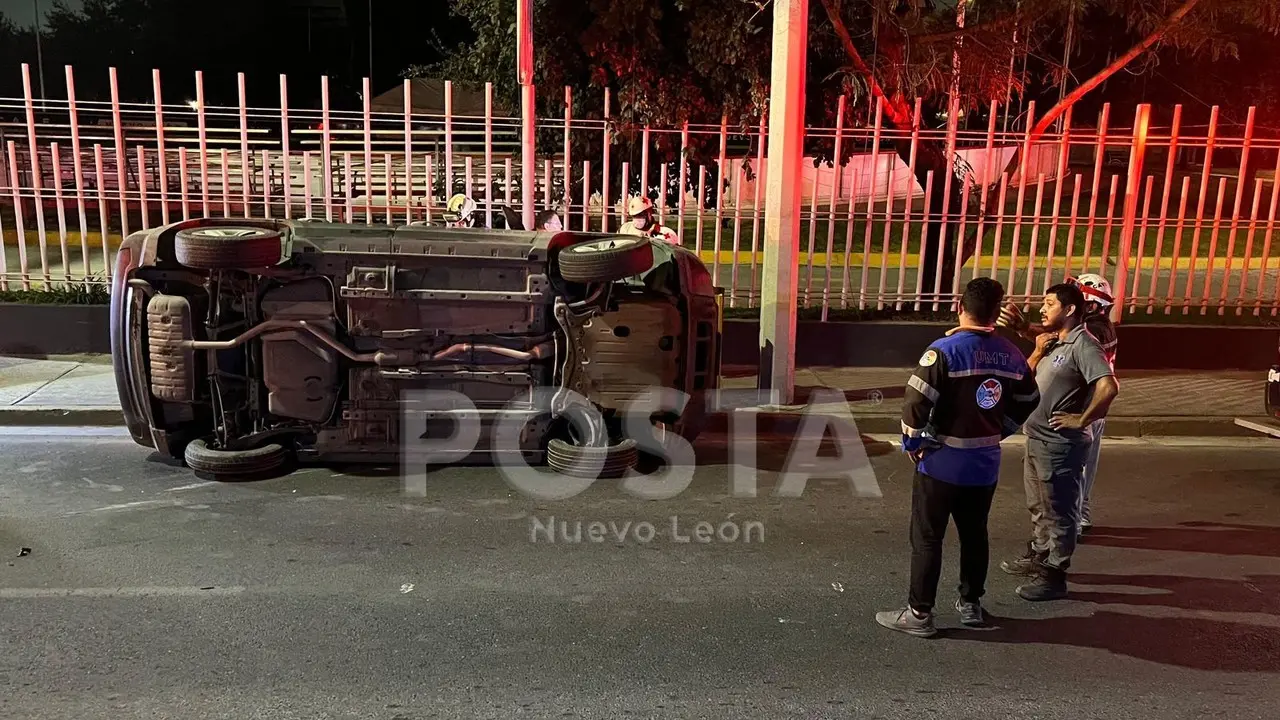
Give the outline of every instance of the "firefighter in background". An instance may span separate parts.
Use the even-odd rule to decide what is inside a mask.
[[[646,197],[636,196],[628,200],[626,210],[628,221],[619,228],[619,234],[633,235],[661,239],[670,244],[679,244],[679,240],[674,231],[662,225],[657,221],[653,203]]]
[[[476,226],[477,220],[476,215],[477,205],[474,200],[464,194],[457,194],[450,198],[447,204],[444,216],[447,227],[454,227],[471,228]]]
[[[1098,274],[1082,274],[1074,278],[1068,278],[1067,282],[1080,288],[1086,301],[1084,322],[1086,329],[1100,344],[1107,359],[1114,371],[1118,345],[1118,336],[1109,315],[1114,302],[1111,286],[1107,280]],[[1080,496],[1080,523],[1079,532],[1083,534],[1092,528],[1090,500],[1100,456],[1101,444],[1106,422],[1105,417],[1094,421],[1091,428],[1093,440],[1087,457]],[[1024,338],[1032,342],[1043,332],[1043,327],[1028,322],[1015,305],[1009,304],[1002,311],[999,325],[1012,329]]]

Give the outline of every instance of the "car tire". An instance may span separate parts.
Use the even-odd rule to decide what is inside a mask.
[[[281,445],[272,443],[256,448],[244,450],[219,450],[210,448],[205,439],[195,439],[187,445],[184,451],[184,459],[188,467],[195,472],[216,476],[250,476],[270,472],[281,468],[289,457],[289,452]]]
[[[197,269],[232,269],[237,268],[252,269],[269,267],[279,264],[282,258],[281,235],[278,231],[244,226],[212,226],[186,229],[178,231],[175,238],[175,253],[177,261],[184,266]]]
[[[564,475],[581,478],[612,478],[621,477],[626,471],[635,467],[639,459],[638,447],[634,440],[628,439],[617,445],[605,447],[595,447],[574,445],[557,438],[548,443],[546,458],[547,464],[550,468]],[[593,471],[598,464],[600,468],[598,472]]]
[[[560,274],[567,281],[579,283],[612,282],[643,274],[652,268],[654,257],[651,242],[647,237],[622,235],[611,238],[580,243],[564,248],[557,256]]]

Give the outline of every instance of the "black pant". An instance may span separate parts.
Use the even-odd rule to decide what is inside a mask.
[[[989,559],[987,522],[996,486],[963,486],[942,482],[917,471],[914,480],[910,536],[912,551],[909,605],[920,613],[931,611],[935,604],[942,563],[943,540],[950,519],[954,518],[960,543],[960,595],[965,601],[976,602],[984,595]]]

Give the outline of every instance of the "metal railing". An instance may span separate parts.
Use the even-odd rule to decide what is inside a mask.
[[[916,109],[913,128],[890,127],[879,104],[869,124],[845,127],[843,99],[836,128],[809,128],[807,145],[827,148],[844,162],[805,162],[800,252],[800,305],[828,318],[844,309],[947,310],[967,279],[983,274],[998,278],[1013,300],[1030,304],[1066,275],[1094,271],[1110,279],[1127,312],[1276,315],[1280,305],[1280,258],[1271,257],[1280,190],[1275,181],[1280,158],[1253,174],[1250,154],[1280,154],[1280,141],[1255,137],[1256,115],[1252,109],[1239,137],[1222,134],[1216,107],[1203,134],[1181,128],[1182,107],[1175,107],[1169,127],[1150,127],[1149,108],[1140,106],[1132,128],[1109,128],[1109,107],[1087,128],[1073,126],[1069,115],[1055,131],[1033,139],[1034,103],[1015,130],[997,130],[999,107],[991,105],[985,132],[927,126]],[[188,104],[163,103],[159,71],[154,71],[151,103],[122,103],[112,69],[110,102],[77,102],[73,69],[66,69],[66,99],[39,100],[32,97],[30,71],[23,65],[24,98],[0,98],[0,289],[34,289],[108,281],[114,249],[129,232],[196,216],[313,218],[346,222],[391,224],[434,218],[452,193],[476,197],[486,224],[520,199],[520,119],[494,113],[493,86],[485,86],[486,111],[481,117],[451,113],[451,84],[445,83],[445,113],[415,113],[411,81],[405,81],[403,110],[374,111],[367,79],[362,111],[335,111],[323,77],[320,109],[290,107],[287,78],[279,77],[280,106],[254,109],[245,103],[245,77],[239,76],[239,104],[232,107],[206,106],[202,74],[196,73],[196,99]],[[625,199],[645,187],[664,222],[704,258],[732,308],[758,306],[763,248],[766,127],[730,129],[727,123],[666,128],[621,128],[611,119],[608,93],[599,118],[573,118],[572,89],[566,89],[564,117],[537,119],[543,142],[534,181],[540,207],[559,209],[570,229],[615,230],[623,221]],[[941,145],[953,137],[957,151],[944,170],[920,171],[925,144]],[[584,138],[614,151],[577,158]],[[695,143],[718,150],[703,163],[690,160]],[[970,243],[941,244],[939,229]],[[950,269],[938,256],[961,260]],[[563,139],[547,148],[548,135]]]

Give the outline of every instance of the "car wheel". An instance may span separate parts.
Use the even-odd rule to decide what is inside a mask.
[[[638,449],[634,440],[628,439],[617,445],[605,447],[595,447],[574,445],[557,438],[550,441],[547,448],[547,465],[558,472],[571,477],[610,478],[620,477],[628,470],[636,466],[638,459]],[[598,472],[593,472],[597,466],[601,467]]]
[[[262,228],[227,226],[215,226],[188,229],[177,231],[175,241],[175,254],[178,262],[185,266],[198,269],[263,268],[276,265],[282,260],[281,236],[279,232]]]
[[[187,445],[184,452],[184,459],[188,467],[195,472],[218,476],[249,476],[272,471],[281,467],[289,457],[289,452],[281,445],[272,443],[256,448],[244,450],[218,450],[209,447],[206,439],[196,439]]]
[[[612,282],[643,274],[652,268],[654,260],[651,242],[648,238],[637,236],[619,236],[612,238],[570,245],[558,254],[559,274],[569,282],[584,283]]]

